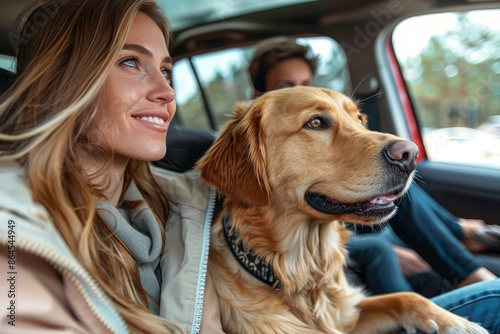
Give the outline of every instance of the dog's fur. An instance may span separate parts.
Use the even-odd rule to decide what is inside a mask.
[[[297,87],[268,92],[250,104],[236,104],[232,117],[214,144],[197,165],[205,179],[225,194],[224,210],[230,218],[231,229],[237,232],[244,246],[251,249],[269,264],[283,286],[278,292],[250,274],[238,262],[225,240],[220,215],[213,227],[209,269],[219,298],[223,328],[226,333],[248,334],[360,333],[387,333],[402,327],[411,330],[418,328],[429,334],[437,330],[442,333],[453,328],[458,333],[486,333],[479,326],[440,308],[428,300],[414,293],[403,293],[366,297],[360,289],[349,285],[343,273],[346,252],[343,246],[350,234],[344,229],[342,221],[366,224],[378,223],[387,219],[394,213],[393,200],[404,193],[412,178],[418,150],[414,144],[392,135],[369,131],[365,126],[366,119],[351,100],[339,93],[325,89],[306,87]],[[309,193],[319,194],[331,199],[325,210],[314,208],[305,199]],[[368,204],[374,198],[382,199],[379,204]],[[340,212],[330,213],[332,207]]]

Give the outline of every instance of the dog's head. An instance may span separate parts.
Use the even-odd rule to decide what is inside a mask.
[[[387,219],[396,211],[394,201],[404,193],[410,183],[416,166],[415,159],[418,153],[418,147],[411,142],[392,135],[370,131],[366,127],[366,117],[362,115],[353,101],[340,93],[326,89],[307,87],[295,87],[268,92],[250,104],[236,104],[230,120],[206,155],[197,164],[203,178],[218,188],[232,200],[246,206],[282,206],[287,212],[298,210],[316,218],[330,220],[335,219],[358,223],[376,223]]]

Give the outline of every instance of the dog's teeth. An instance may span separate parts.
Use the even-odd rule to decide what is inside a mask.
[[[371,202],[369,203],[374,204],[386,204],[390,202],[382,198],[375,198],[369,201]]]

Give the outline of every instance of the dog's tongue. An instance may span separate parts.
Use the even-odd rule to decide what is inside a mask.
[[[396,200],[397,198],[397,197],[393,195],[390,195],[386,196],[381,196],[373,199],[368,202],[372,204],[377,204],[382,205],[390,203]]]
[[[395,207],[394,201],[398,198],[397,197],[393,195],[385,195],[387,196],[383,196],[377,197],[361,205],[361,207],[362,211],[366,213],[370,212],[381,211],[382,213],[388,211],[392,211]]]

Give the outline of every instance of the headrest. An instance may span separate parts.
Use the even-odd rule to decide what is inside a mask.
[[[208,149],[214,141],[217,135],[216,131],[204,129],[193,128],[189,128],[173,123],[168,130],[166,143],[167,149],[166,155],[160,160],[153,163],[155,165],[162,168],[179,172],[184,172],[192,169],[196,163]]]
[[[16,80],[17,76],[15,73],[5,69],[1,68],[0,69],[0,95],[3,95],[14,82]]]

